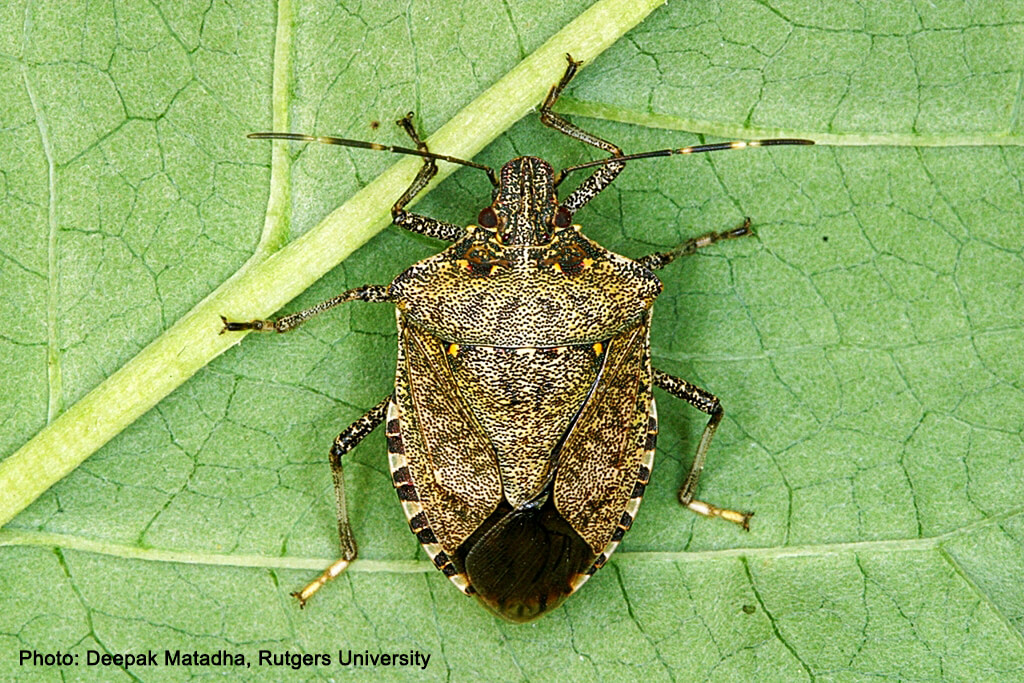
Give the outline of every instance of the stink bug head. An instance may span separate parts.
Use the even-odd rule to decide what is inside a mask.
[[[570,58],[567,70],[539,108],[543,124],[611,155],[554,173],[547,161],[529,155],[508,161],[497,175],[487,166],[430,152],[407,116],[397,122],[415,143],[415,150],[334,138],[272,133],[255,136],[317,142],[418,155],[425,160],[416,178],[391,209],[395,225],[452,243],[448,248],[409,267],[386,285],[366,285],[275,321],[224,322],[224,330],[288,331],[329,307],[355,300],[396,305],[398,360],[392,392],[337,437],[330,453],[343,558],[296,596],[304,602],[357,556],[347,513],[341,460],[372,430],[385,423],[392,481],[410,526],[433,565],[467,595],[474,595],[492,612],[513,622],[529,621],[555,608],[604,565],[634,521],[652,471],[658,431],[655,385],[709,416],[691,468],[679,492],[680,503],[701,515],[726,519],[746,528],[751,514],[717,507],[694,497],[709,445],[724,413],[715,395],[652,367],[649,341],[653,304],[662,287],[654,272],[678,258],[719,241],[752,235],[748,225],[691,239],[672,250],[633,259],[613,253],[584,236],[571,217],[613,182],[629,160],[777,144],[812,144],[801,139],[714,144],[625,155],[620,148],[566,121],[551,108],[580,65]],[[479,213],[479,227],[465,228],[404,210],[436,173],[438,160],[484,169],[494,186],[491,204]],[[565,175],[588,167],[593,171],[560,202],[555,192]]]
[[[557,228],[567,227],[571,221],[571,213],[559,206],[555,188],[553,167],[542,159],[528,156],[513,159],[501,167],[499,185],[495,188],[493,204],[482,211],[480,223],[483,227],[495,229],[498,241],[506,246],[542,246],[550,243]]]

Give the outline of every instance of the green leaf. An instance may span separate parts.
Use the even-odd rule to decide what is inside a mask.
[[[656,467],[637,522],[610,563],[561,609],[528,627],[501,623],[455,590],[424,559],[391,490],[382,434],[374,433],[346,461],[349,503],[362,558],[300,612],[289,595],[331,561],[338,549],[326,449],[335,434],[389,392],[394,370],[394,318],[387,306],[349,304],[287,336],[250,337],[197,373],[8,523],[0,536],[0,676],[131,677],[121,669],[85,666],[85,652],[242,651],[253,666],[242,675],[278,679],[291,669],[257,665],[256,652],[331,653],[335,663],[296,678],[344,676],[337,650],[428,653],[428,668],[360,668],[395,678],[863,679],[869,677],[1016,680],[1024,669],[1024,372],[1020,93],[1024,13],[1016,3],[701,2],[666,4],[581,73],[561,104],[577,123],[633,152],[726,137],[805,136],[831,144],[635,162],[577,217],[589,236],[633,258],[752,217],[758,238],[721,243],[665,268],[652,339],[655,365],[715,391],[727,410],[698,490],[705,501],[757,512],[749,534],[680,509],[674,497],[706,418],[658,392],[661,431]],[[271,150],[243,134],[274,127],[404,144],[392,121],[413,109],[424,132],[437,130],[582,11],[587,3],[352,5],[297,2],[283,18],[268,4],[11,3],[0,9],[0,136],[0,358],[7,373],[0,394],[0,453],[13,453],[242,269],[250,274],[279,245],[313,233],[326,215],[396,162],[386,155],[322,146],[280,146],[270,175]],[[389,227],[282,309],[288,313],[360,284],[386,282],[440,245]],[[494,167],[516,154],[537,154],[561,167],[599,156],[527,117],[475,158]],[[471,223],[489,195],[484,175],[464,168],[439,185],[416,210],[457,223]],[[79,653],[80,663],[63,669],[18,664],[22,650]],[[189,678],[233,669],[163,666],[138,678]],[[275,121],[269,112],[282,31],[290,36],[289,64],[278,63]],[[214,326],[181,345],[231,344]],[[300,262],[280,272],[303,279],[320,266]],[[249,296],[284,302],[294,284]]]

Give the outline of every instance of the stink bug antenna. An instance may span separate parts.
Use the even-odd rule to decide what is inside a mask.
[[[433,153],[425,149],[414,149],[330,136],[318,136],[294,133],[261,132],[246,135],[251,139],[267,139],[286,140],[304,142],[312,142],[409,155],[467,166],[481,170],[485,172],[493,186],[498,186],[498,180],[493,169],[487,166],[470,161],[446,155]]]
[[[715,143],[677,148],[672,148],[606,158],[571,166],[560,171],[555,178],[556,187],[570,173],[578,170],[633,160],[677,155],[681,155],[759,147],[791,145],[811,145],[815,144],[813,140],[790,138],[779,138],[758,140]]]

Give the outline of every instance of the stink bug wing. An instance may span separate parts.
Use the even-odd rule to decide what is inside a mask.
[[[648,345],[650,318],[648,313],[636,327],[608,340],[604,362],[597,384],[564,443],[559,459],[558,474],[555,481],[555,503],[560,513],[587,542],[596,554],[607,550],[632,499],[636,498],[633,514],[639,503],[636,487],[644,466],[649,471],[653,455],[657,428],[653,413],[652,384]]]
[[[418,500],[404,506],[410,520],[421,510],[446,551],[452,552],[467,539],[496,508],[502,496],[500,477],[494,449],[458,391],[444,358],[445,346],[441,341],[405,321],[400,311],[398,315],[399,351],[395,396],[400,418],[403,458]]]
[[[501,475],[504,499],[514,508],[524,506],[539,495],[552,478],[559,443],[596,380],[601,365],[591,345],[544,348],[507,348],[488,346],[461,346],[453,344],[446,358],[459,390],[489,438],[495,450]]]
[[[514,510],[504,502],[489,522],[467,544],[467,551],[462,559],[476,597],[488,608],[504,618],[518,622],[530,621],[561,604],[581,583],[595,563],[596,557],[586,541],[576,533],[555,508],[550,485],[530,504]]]

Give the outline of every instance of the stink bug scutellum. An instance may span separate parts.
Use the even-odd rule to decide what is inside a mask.
[[[738,228],[691,239],[675,249],[634,260],[610,252],[582,235],[572,216],[613,181],[629,160],[757,146],[814,144],[808,140],[780,139],[715,144],[626,155],[616,146],[578,128],[550,110],[580,64],[568,56],[568,68],[540,107],[543,124],[609,153],[612,157],[555,171],[538,157],[513,158],[496,173],[484,165],[429,152],[413,127],[410,114],[398,122],[417,145],[415,150],[343,139],[283,133],[259,133],[249,137],[321,142],[422,156],[425,164],[391,211],[396,226],[453,243],[442,252],[413,265],[386,286],[370,285],[351,290],[309,309],[273,321],[225,322],[223,330],[288,331],[328,308],[348,301],[389,302],[397,307],[398,361],[394,391],[338,436],[330,452],[343,557],[296,596],[303,603],[357,556],[346,507],[341,458],[384,421],[393,482],[411,528],[435,565],[461,589],[500,616],[516,622],[529,621],[556,607],[604,564],[633,522],[651,472],[658,427],[653,386],[658,386],[710,416],[678,499],[700,515],[723,518],[746,528],[751,514],[720,508],[693,498],[709,445],[724,412],[714,394],[651,367],[649,343],[652,304],[663,287],[653,271],[714,242],[752,234],[747,221]],[[460,227],[403,210],[437,172],[437,159],[485,170],[494,187],[491,204],[480,211],[477,226]],[[585,168],[596,170],[561,202],[555,190],[567,174]]]

